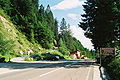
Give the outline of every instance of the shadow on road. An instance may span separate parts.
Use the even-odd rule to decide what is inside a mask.
[[[88,67],[94,63],[90,61],[85,61],[75,60],[71,60],[65,61],[67,60],[63,61],[43,61],[42,63],[42,61],[35,63],[33,62],[29,63],[31,62],[27,63],[28,62],[24,63],[26,62],[21,63],[23,62],[17,63],[0,63],[0,68],[4,68],[15,69],[19,69],[34,68],[55,68],[60,67],[69,68],[67,69],[72,68],[77,68],[84,67]]]

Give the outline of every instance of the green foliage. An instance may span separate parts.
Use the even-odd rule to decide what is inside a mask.
[[[119,23],[117,19],[120,17],[115,16],[119,14],[119,13],[114,11],[114,9],[119,9],[118,6],[119,8],[118,2],[115,2],[120,0],[102,0],[104,1],[100,0],[87,0],[85,3],[85,5],[83,5],[85,13],[86,14],[84,14],[81,16],[85,18],[81,20],[83,21],[79,23],[81,24],[79,25],[82,29],[86,31],[85,34],[87,37],[92,39],[92,43],[94,44],[95,49],[99,49],[101,47],[114,47],[114,43],[118,40],[115,38],[119,36],[116,36],[115,31],[119,31],[120,30],[118,25]]]
[[[60,30],[59,39],[59,43],[58,41],[59,45],[59,51],[63,54],[67,56],[69,56],[69,52],[74,52],[72,51],[80,50],[81,52],[81,54],[83,54],[87,56],[88,57],[93,59],[94,57],[94,53],[89,51],[89,50],[84,48],[80,41],[73,37],[72,37],[69,23],[67,27],[66,25],[67,23],[66,22],[64,18],[63,18],[61,22]]]
[[[65,18],[63,18],[60,25],[60,29],[63,30],[67,28],[67,24],[65,20]]]
[[[83,6],[84,8],[85,14],[84,14],[81,16],[85,18],[83,20],[82,18],[82,23],[81,21],[79,25],[85,32],[85,36],[91,39],[92,39],[92,43],[94,44],[94,48],[97,50],[98,50],[102,47],[115,47],[119,48],[120,44],[120,33],[119,35],[120,29],[120,0],[87,0]],[[114,78],[111,80],[119,80],[120,78],[119,76],[120,72],[119,73],[120,69],[120,58],[119,60],[120,56],[118,55],[117,57],[110,55],[101,55],[102,65],[103,66],[107,69],[108,73],[110,73],[110,77]]]
[[[54,26],[55,26],[54,30],[55,40],[59,41],[58,40],[58,29],[59,25],[58,27],[58,22],[55,18],[55,21]],[[58,42],[57,45],[58,47]]]
[[[33,58],[27,57],[23,60],[26,61],[34,61]]]
[[[46,12],[45,11],[43,6],[41,5],[40,9],[38,9],[38,0],[32,1],[34,0],[27,0],[29,1],[21,0],[0,0],[1,4],[0,2],[1,5],[0,5],[4,11],[8,14],[15,25],[17,25],[17,27],[16,28],[25,35],[30,42],[35,43],[35,39],[36,37],[38,38],[39,36],[39,39],[36,39],[36,42],[40,43],[44,48],[51,48],[52,40],[54,40],[49,37],[53,36],[51,37],[54,38],[54,34],[51,32],[56,30],[53,30],[54,26],[54,18],[52,13],[50,9],[50,6],[47,7]],[[45,37],[40,37],[42,36],[40,35],[44,34],[43,36]],[[8,12],[11,12],[9,15]],[[42,38],[41,42],[40,40]],[[9,5],[9,9],[8,7]],[[43,27],[44,25],[44,29]],[[42,24],[39,24],[40,23]],[[48,35],[49,34],[51,35]],[[46,44],[43,44],[44,43]]]
[[[4,10],[0,8],[0,15],[6,18],[7,19],[11,18],[5,14]]]
[[[103,67],[107,69],[106,70],[110,76],[111,79],[114,80],[119,80],[120,78],[119,73],[120,75],[120,53],[119,49],[116,49],[116,55],[101,55],[101,62]]]
[[[65,44],[61,38],[59,41],[59,51],[64,55],[69,55],[69,52]]]
[[[52,55],[55,55],[60,57],[60,59],[64,59],[64,55],[61,53],[55,50],[51,50],[51,51],[46,52],[48,53],[44,53],[40,54],[43,56],[43,59],[46,59]]]
[[[11,14],[11,10],[10,12],[11,8],[11,4],[10,0],[0,0],[0,7],[1,9],[2,7],[3,11],[4,9],[7,14]]]
[[[43,48],[46,48],[49,49],[53,47],[51,46],[53,41],[54,36],[53,38],[53,32],[47,28],[45,24],[44,23],[40,23],[40,26],[42,27],[38,27],[34,28],[36,29],[34,33],[35,33],[35,38],[37,42],[41,44]]]
[[[45,60],[52,55],[55,55],[60,57],[60,59],[64,59],[64,55],[61,53],[55,50],[43,50],[43,51],[39,53],[33,54],[30,56],[36,61],[41,60]]]
[[[113,60],[110,64],[108,64],[107,72],[108,70],[109,74],[113,80],[119,80],[120,78],[119,73],[120,75],[120,59],[115,59],[117,60]]]
[[[53,14],[51,10],[49,5],[48,5],[45,11],[46,18],[47,24],[49,29],[53,32],[55,31],[55,25],[54,27],[55,23],[55,20],[53,16]]]
[[[39,53],[35,53],[37,54],[33,54],[29,57],[33,58],[34,61],[43,60],[43,56]]]
[[[72,47],[73,45],[73,51],[78,50],[84,51],[84,48],[80,41],[75,38],[74,37],[72,41],[73,41]]]
[[[54,17],[49,5],[48,4],[46,10],[42,4],[39,8],[38,5],[38,0],[0,0],[0,6],[3,10],[1,10],[0,8],[0,15],[4,16],[6,19],[5,15],[6,16],[3,11],[4,10],[10,17],[10,18],[12,21],[16,26],[15,26],[8,21],[8,23],[6,26],[3,22],[5,21],[1,21],[0,26],[2,26],[0,29],[6,38],[6,40],[11,40],[11,39],[15,41],[15,48],[12,50],[15,50],[15,55],[16,53],[19,57],[20,56],[22,55],[18,53],[21,51],[23,51],[25,56],[25,54],[28,54],[28,49],[32,50],[35,56],[34,59],[37,60],[45,58],[41,54],[47,52],[47,50],[44,52],[43,48],[48,49],[53,49],[53,47],[57,47],[58,48],[60,52],[54,51],[49,53],[52,54],[53,54],[61,56],[65,55],[66,58],[69,58],[69,52],[77,50],[81,50],[83,51],[85,50],[81,43],[76,39],[72,37],[70,29],[70,25],[66,23],[65,19],[63,18],[60,25],[61,32],[62,33],[58,34],[58,22]],[[87,50],[86,53],[88,53]],[[25,59],[28,60],[30,59]],[[16,29],[17,27],[17,31]],[[39,52],[40,54],[38,54]],[[8,31],[9,30],[11,31]]]
[[[10,60],[11,57],[10,56],[14,54],[14,49],[13,51],[14,45],[14,41],[12,40],[4,40],[4,38],[2,34],[0,32],[0,55],[5,56],[6,60]]]
[[[67,55],[70,53],[67,51],[73,51],[73,37],[71,36],[71,32],[69,28],[66,24],[67,24],[64,18],[63,18],[60,25],[60,29],[59,40],[59,49],[61,53],[62,51],[62,53]]]
[[[61,57],[65,56],[61,53],[55,50],[51,52],[51,54],[58,55]]]
[[[36,43],[33,44],[29,42],[26,38],[26,36],[25,36],[17,30],[15,25],[13,25],[9,19],[5,17],[7,15],[2,11],[0,9],[0,18],[1,18],[0,21],[0,32],[3,36],[5,41],[10,41],[11,43],[11,40],[14,41],[14,46],[13,50],[14,50],[13,54],[10,55],[10,57],[20,56],[23,56],[23,55],[20,54],[20,51],[24,52],[24,55],[24,57],[27,53],[28,55],[28,49],[30,49],[34,52],[36,53],[37,51],[38,53],[40,48],[41,50],[41,46]],[[9,58],[9,55],[4,55],[7,57],[8,56]],[[4,14],[4,17],[2,16],[1,15],[2,14]]]

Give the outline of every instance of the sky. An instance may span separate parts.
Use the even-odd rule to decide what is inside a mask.
[[[84,34],[85,30],[84,32],[78,25],[81,20],[82,16],[81,18],[81,14],[85,14],[84,13],[82,5],[84,4],[85,0],[39,0],[39,4],[44,4],[42,5],[46,8],[49,3],[50,6],[52,11],[55,18],[57,18],[58,22],[60,23],[63,17],[64,19],[65,17],[66,22],[70,24],[70,28],[72,32],[72,36],[79,40],[85,48],[87,48],[91,50],[92,48],[93,50],[93,45],[92,47],[93,43],[92,45],[91,40],[85,37]]]

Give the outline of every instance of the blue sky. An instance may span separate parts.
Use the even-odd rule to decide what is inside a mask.
[[[83,5],[85,0],[40,0],[39,3],[39,4],[43,4],[45,8],[46,8],[48,4],[51,6],[51,9],[53,13],[55,18],[57,18],[58,22],[60,23],[63,17],[64,18],[65,18],[67,22],[68,23],[72,26],[70,28],[72,32],[72,34],[73,36],[77,38],[81,42],[83,46],[89,49],[93,49],[92,43],[91,43],[90,39],[89,39],[84,36],[84,32],[80,27],[79,29],[78,25],[81,20],[81,14],[82,14],[84,13],[82,5]]]

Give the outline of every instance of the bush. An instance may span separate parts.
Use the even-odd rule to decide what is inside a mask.
[[[114,55],[101,55],[102,66],[104,67],[111,78],[113,80],[120,80],[120,61],[119,54],[116,58]]]
[[[59,47],[59,51],[64,55],[69,55],[69,51],[65,48],[63,47]]]
[[[33,58],[29,57],[27,57],[23,60],[28,61],[34,61]]]
[[[11,54],[15,53],[14,52],[14,48],[13,50],[14,46],[14,41],[12,40],[4,40],[4,38],[1,32],[0,34],[0,55],[5,56],[6,61],[9,61],[11,57]]]
[[[42,55],[37,53],[38,54],[33,54],[30,56],[34,59],[33,60],[37,61],[43,59],[43,56]]]
[[[60,59],[65,59],[67,57],[64,57],[64,55],[58,51],[54,50],[43,50],[39,53],[33,54],[29,57],[32,57],[35,61],[42,60],[47,60],[49,56],[50,57],[52,55],[59,56]],[[68,55],[67,58],[68,60]]]
[[[120,59],[116,59],[114,60],[110,63],[107,65],[106,69],[112,79],[113,80],[120,80]]]
[[[44,60],[47,60],[48,57],[51,56],[50,52],[45,52],[47,53],[43,53],[41,54]]]
[[[64,59],[64,55],[61,53],[57,51],[52,51],[51,54],[55,55],[60,57],[60,59]]]
[[[0,57],[0,62],[5,62],[5,58],[4,57]]]
[[[3,9],[0,8],[0,15],[6,18],[6,19],[10,19],[10,17],[6,15],[6,14]]]
[[[100,55],[101,57],[101,64],[104,68],[105,67],[110,63],[112,62],[112,59],[113,61],[115,57],[113,56],[115,55]]]

